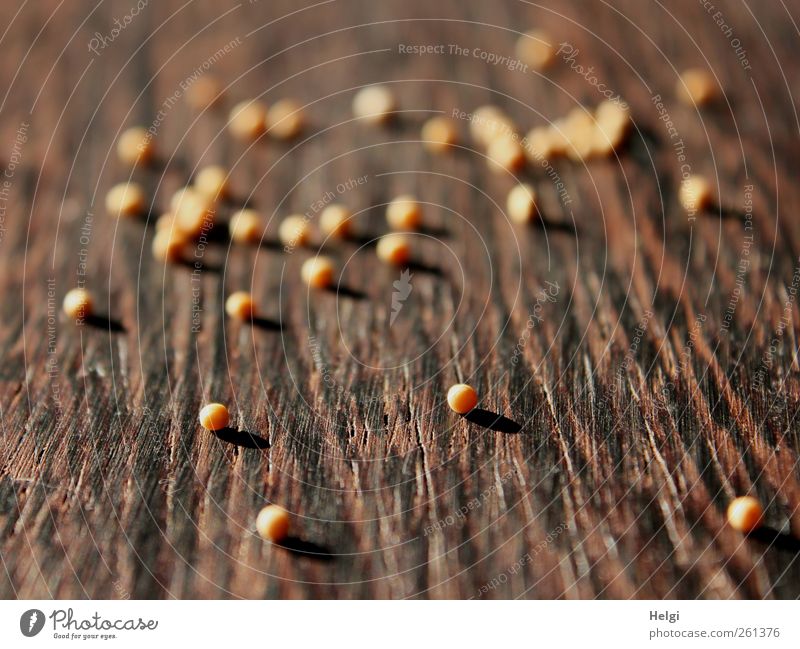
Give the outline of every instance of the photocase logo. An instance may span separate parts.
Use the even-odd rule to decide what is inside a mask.
[[[27,637],[31,637],[35,636],[43,629],[45,622],[45,615],[41,610],[35,609],[31,609],[22,613],[20,620],[20,629],[23,635]]]
[[[413,288],[410,281],[413,276],[408,269],[403,270],[399,279],[393,282],[394,290],[392,294],[392,303],[391,307],[392,311],[390,319],[390,325],[391,327],[402,309],[404,303],[409,296]]]

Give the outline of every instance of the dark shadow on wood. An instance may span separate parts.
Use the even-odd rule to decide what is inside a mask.
[[[357,300],[365,300],[369,297],[365,292],[349,287],[342,285],[337,286],[332,286],[327,290],[330,292],[336,293],[340,296]]]
[[[444,276],[444,273],[439,267],[433,266],[419,262],[409,262],[406,266],[406,268],[413,272],[417,272],[418,271],[422,273],[431,274],[440,277]]]
[[[521,425],[502,415],[479,408],[475,408],[464,416],[465,419],[473,423],[492,430],[496,432],[515,434],[521,431]]]
[[[335,556],[329,549],[313,542],[296,537],[290,536],[277,545],[282,548],[295,555],[315,560],[328,562],[333,560]]]
[[[223,266],[219,264],[209,264],[199,259],[192,260],[185,258],[175,262],[175,264],[194,272],[195,270],[218,274],[223,270]]]
[[[86,317],[84,319],[85,324],[92,327],[105,330],[111,333],[124,333],[126,330],[123,324],[118,320],[116,320],[108,316],[94,314]]]
[[[283,329],[282,323],[262,316],[256,316],[252,318],[251,322],[254,327],[267,331],[281,332]]]
[[[800,554],[800,540],[791,534],[787,533],[768,527],[761,527],[747,535],[752,539],[776,548],[783,551],[787,551],[796,554]]]
[[[703,213],[712,216],[718,216],[723,219],[730,220],[745,221],[749,216],[742,211],[735,208],[723,206],[713,206],[708,208]]]
[[[535,219],[532,224],[534,228],[549,232],[563,232],[577,237],[577,230],[574,224],[566,222],[557,221],[553,221],[540,216],[540,218]]]
[[[215,436],[222,441],[230,443],[243,448],[262,450],[270,448],[269,441],[265,438],[247,431],[241,431],[228,427],[214,432]]]
[[[442,239],[447,239],[451,237],[450,233],[447,229],[440,227],[435,227],[431,226],[421,225],[418,229],[419,233],[435,238]]]

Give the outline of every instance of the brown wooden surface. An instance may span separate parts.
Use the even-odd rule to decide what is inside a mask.
[[[800,592],[800,502],[796,271],[800,249],[796,93],[799,8],[797,2],[716,2],[730,35],[699,2],[594,1],[546,3],[469,1],[191,2],[152,1],[97,56],[87,49],[95,31],[107,36],[136,4],[131,0],[97,3],[16,0],[0,7],[0,154],[9,188],[2,210],[0,353],[0,595],[5,597],[670,598],[796,598]],[[541,193],[547,228],[512,228],[501,211],[513,178],[488,172],[482,153],[467,147],[446,158],[431,158],[416,141],[425,116],[495,102],[526,129],[602,99],[596,88],[561,59],[546,76],[491,65],[472,54],[473,48],[513,57],[516,35],[534,25],[581,50],[574,60],[631,103],[638,131],[619,160],[556,164],[571,203],[561,204],[552,180],[540,170],[525,173]],[[222,236],[209,243],[196,283],[189,267],[166,267],[151,260],[152,219],[117,222],[103,213],[104,192],[131,174],[114,156],[115,137],[126,125],[150,124],[181,83],[231,41],[231,52],[214,60],[210,70],[230,84],[222,109],[197,115],[180,99],[166,111],[157,133],[162,158],[154,170],[132,172],[154,194],[153,219],[200,163],[229,164],[235,191],[270,216],[266,246],[231,249]],[[298,281],[300,265],[314,250],[282,251],[274,242],[278,218],[308,209],[338,184],[365,175],[367,181],[337,198],[360,212],[361,241],[324,246],[342,265],[342,291],[309,294]],[[416,239],[412,291],[393,326],[389,324],[395,270],[380,265],[368,240],[384,231],[383,203],[409,190],[426,202],[426,231]],[[259,95],[268,103],[290,95],[305,103],[312,122],[306,139],[287,145],[265,140],[249,148],[232,142],[224,128],[226,110],[236,101]],[[680,170],[676,149],[651,99],[660,94],[685,146],[688,165],[717,183],[724,209],[689,220],[675,199]],[[373,129],[350,121],[354,87],[389,81],[405,111],[392,129]],[[701,113],[675,102],[676,70],[708,64],[726,91],[726,101]],[[442,400],[449,385],[463,379],[479,388],[482,407],[521,424],[519,433],[499,432],[455,416]],[[82,260],[100,312],[125,330],[74,326],[60,314],[61,296],[78,282]],[[724,525],[724,511],[731,497],[754,492],[766,506],[767,531],[748,540]],[[254,515],[269,500],[294,513],[294,552],[263,543],[254,533]],[[244,327],[223,317],[223,295],[251,287],[269,322]],[[209,399],[230,404],[235,429],[259,436],[213,435],[198,428],[197,411]],[[399,43],[460,45],[469,56],[399,54]],[[192,287],[201,290],[201,332],[192,334]],[[733,37],[748,51],[749,71],[735,57]],[[553,302],[538,297],[548,281],[560,286]],[[745,185],[753,184],[753,217],[746,218]],[[524,332],[538,298],[542,320]]]

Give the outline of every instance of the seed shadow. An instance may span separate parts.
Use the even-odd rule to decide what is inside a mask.
[[[340,296],[360,301],[368,299],[367,293],[344,285],[340,285],[338,286],[332,286],[326,290],[329,292],[335,293]]]
[[[418,271],[422,273],[431,274],[440,277],[444,276],[444,273],[441,268],[420,262],[410,262],[405,265],[407,269],[415,272]]]
[[[260,316],[254,316],[250,322],[253,326],[266,331],[273,331],[280,332],[283,330],[283,326],[281,322]]]
[[[435,238],[441,239],[445,239],[450,238],[451,234],[448,230],[442,227],[438,227],[422,225],[418,228],[418,232],[425,235]]]
[[[269,441],[265,438],[247,431],[242,431],[229,427],[224,428],[214,432],[215,436],[222,441],[244,448],[259,450],[268,449],[270,446]]]
[[[475,408],[463,417],[470,422],[491,430],[504,433],[513,434],[519,433],[522,427],[516,422],[502,415],[479,408]]]
[[[722,219],[736,221],[744,221],[749,217],[744,212],[738,209],[727,206],[711,206],[706,211],[709,216],[718,216]]]
[[[554,221],[541,216],[533,221],[533,227],[544,231],[563,232],[577,237],[577,230],[574,224],[560,221]]]
[[[783,551],[787,551],[796,554],[800,554],[800,540],[791,534],[780,531],[770,527],[761,527],[749,533],[750,538]]]
[[[316,543],[299,538],[300,537],[289,536],[277,545],[282,548],[295,555],[319,561],[327,562],[333,560],[335,556],[330,549]]]
[[[83,322],[92,327],[105,330],[111,333],[122,333],[126,332],[124,325],[120,321],[104,315],[93,314],[85,317]]]
[[[220,264],[210,264],[204,261],[198,259],[194,261],[185,258],[177,261],[174,263],[177,265],[192,271],[196,270],[206,272],[218,274],[223,270],[223,266]]]

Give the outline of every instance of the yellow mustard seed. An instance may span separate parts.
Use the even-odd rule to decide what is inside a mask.
[[[396,108],[396,102],[393,94],[387,86],[379,85],[374,85],[360,89],[354,97],[352,105],[354,116],[370,124],[380,124],[388,122],[391,119]]]
[[[152,136],[145,127],[133,127],[124,131],[120,136],[117,143],[117,151],[118,157],[123,163],[131,165],[142,164],[146,164],[151,161],[154,155],[155,148]]]
[[[496,172],[500,172],[507,171],[513,173],[520,170],[526,162],[525,152],[518,140],[512,137],[496,137],[489,145],[487,151],[487,160],[490,169]]]
[[[345,238],[351,234],[351,219],[352,215],[349,209],[343,205],[339,204],[331,204],[323,209],[320,215],[320,219],[319,223],[320,229],[325,235],[336,238]]]
[[[68,291],[63,300],[63,309],[65,314],[69,317],[81,323],[87,317],[91,316],[93,309],[93,300],[91,294],[86,289],[80,288],[76,288]]]
[[[474,409],[478,402],[478,396],[476,391],[470,386],[466,384],[456,384],[449,389],[447,395],[447,400],[451,409],[460,414],[465,414]]]
[[[256,529],[259,535],[265,540],[275,543],[279,543],[287,538],[289,533],[290,523],[290,518],[288,512],[284,509],[276,505],[269,505],[261,509],[256,519]]]
[[[176,262],[184,259],[186,250],[189,244],[189,240],[183,232],[174,227],[164,227],[157,230],[152,243],[152,254],[155,259],[162,262]]]
[[[422,218],[422,210],[416,198],[412,195],[400,195],[394,199],[388,204],[386,215],[389,227],[394,230],[416,230],[420,226]]]
[[[379,240],[376,247],[376,252],[378,256],[382,261],[398,266],[403,266],[407,264],[410,258],[411,246],[409,238],[403,234],[397,233],[393,233],[382,236]]]
[[[560,153],[554,143],[554,139],[550,129],[545,126],[539,126],[534,128],[529,131],[521,144],[522,144],[526,157],[532,165],[543,165],[545,161],[550,161],[557,157]]]
[[[196,191],[182,193],[181,197],[176,206],[175,223],[178,229],[188,236],[197,237],[213,227],[215,215],[215,207],[213,201]]]
[[[246,100],[236,105],[230,112],[228,124],[229,130],[236,139],[246,142],[250,142],[261,136],[266,131],[266,118],[267,110],[265,105],[261,102],[257,100]]]
[[[194,187],[197,192],[211,200],[217,200],[225,198],[229,195],[229,172],[223,167],[219,165],[212,165],[202,168],[197,174],[194,181]]]
[[[196,110],[201,110],[212,107],[222,99],[224,91],[222,83],[216,77],[209,75],[205,75],[194,81],[186,90],[186,98],[190,106]]]
[[[424,124],[422,128],[421,137],[424,147],[434,154],[441,154],[450,151],[452,146],[458,143],[459,139],[458,130],[454,121],[447,117],[439,115],[428,119]]]
[[[145,193],[139,184],[132,183],[121,183],[112,187],[107,194],[105,200],[106,209],[109,215],[116,217],[127,216],[134,216],[140,214],[144,211],[146,202]]]
[[[702,176],[698,175],[691,175],[682,181],[679,191],[679,201],[684,208],[690,215],[703,210],[710,206],[713,201],[713,191],[710,182]]]
[[[470,134],[473,140],[487,149],[495,139],[513,137],[516,133],[516,128],[511,120],[499,107],[492,105],[478,107],[473,113],[469,123]]]
[[[255,303],[251,294],[244,291],[238,291],[231,294],[227,299],[225,305],[225,311],[230,317],[241,320],[250,320],[255,316],[256,310]]]
[[[704,68],[691,68],[682,73],[677,83],[676,90],[678,97],[686,104],[692,106],[701,106],[707,104],[716,99],[718,92],[718,87],[712,74]]]
[[[743,533],[749,533],[761,526],[763,518],[763,508],[757,499],[751,496],[736,497],[729,505],[727,511],[727,517],[729,525],[734,529]]]
[[[199,414],[199,421],[202,427],[208,430],[215,431],[223,429],[227,427],[230,421],[229,412],[226,406],[220,403],[210,403],[203,407]]]
[[[522,224],[532,221],[537,214],[536,197],[536,191],[530,184],[524,183],[516,186],[509,192],[506,204],[507,211],[512,221]]]
[[[175,219],[174,215],[170,212],[167,212],[158,217],[155,224],[156,230],[158,232],[164,230],[170,230],[174,227]]]
[[[291,99],[282,99],[268,109],[266,121],[269,135],[275,138],[283,140],[288,140],[297,137],[305,127],[306,121],[302,105],[298,101]]]
[[[323,256],[318,256],[309,259],[304,262],[301,269],[301,276],[304,282],[312,288],[325,288],[330,287],[333,282],[335,265],[330,258]]]
[[[231,239],[237,243],[257,243],[261,240],[263,232],[262,219],[260,214],[256,211],[252,209],[243,209],[234,213],[231,217],[229,224],[229,231]]]
[[[522,35],[518,40],[516,46],[516,54],[518,59],[530,66],[537,71],[542,71],[548,68],[552,64],[555,59],[555,49],[548,34],[541,30],[530,30]]]
[[[288,216],[281,222],[278,233],[280,241],[286,246],[295,247],[302,247],[307,245],[310,241],[311,231],[308,221],[303,215],[296,214]]]

